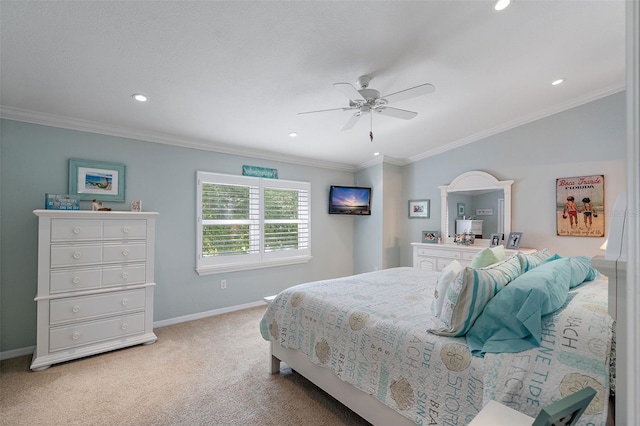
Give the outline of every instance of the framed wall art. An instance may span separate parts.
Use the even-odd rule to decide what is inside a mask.
[[[123,202],[125,201],[125,177],[126,167],[124,164],[84,160],[74,159],[69,159],[69,194],[77,196],[82,200],[93,200]]]
[[[408,204],[409,212],[409,218],[430,218],[430,200],[426,199],[427,200],[409,200]]]
[[[604,198],[604,175],[591,175],[556,179],[556,231],[558,236],[603,237],[605,233],[605,224],[604,213],[605,209]]]

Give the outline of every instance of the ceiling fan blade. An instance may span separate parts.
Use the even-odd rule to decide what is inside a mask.
[[[381,97],[386,100],[390,103],[404,100],[435,92],[435,87],[431,84],[428,83],[417,86],[393,93]]]
[[[383,107],[379,107],[372,110],[380,114],[392,117],[397,118],[408,120],[414,118],[419,114],[416,112],[410,111],[389,107],[385,106]]]
[[[342,130],[348,130],[354,127],[355,125],[358,121],[361,116],[361,114],[360,112],[356,112],[356,113],[352,115],[348,122],[343,126]]]
[[[321,110],[310,111],[302,112],[297,113],[297,115],[301,115],[308,114],[324,112],[333,111],[347,111],[353,109],[351,108],[341,107],[343,108],[337,108]]]
[[[366,101],[354,86],[349,83],[334,83],[334,87],[342,93],[348,98],[352,101],[359,101],[366,102]]]

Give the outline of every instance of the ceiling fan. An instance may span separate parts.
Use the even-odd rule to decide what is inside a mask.
[[[378,90],[368,88],[371,78],[369,75],[363,75],[357,79],[358,89],[349,83],[336,83],[332,85],[349,99],[349,106],[345,107],[303,112],[297,113],[300,115],[338,110],[349,111],[356,111],[343,127],[342,130],[348,130],[354,127],[362,115],[370,113],[376,113],[391,117],[408,120],[414,118],[418,113],[413,111],[409,111],[388,106],[389,103],[408,99],[434,92],[436,88],[432,85],[427,83],[382,96]]]

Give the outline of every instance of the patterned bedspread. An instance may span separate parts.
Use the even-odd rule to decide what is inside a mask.
[[[413,268],[394,268],[365,274],[298,285],[283,291],[269,305],[260,324],[262,336],[267,340],[305,353],[313,363],[329,369],[341,379],[366,392],[420,425],[466,425],[491,398],[533,416],[544,406],[585,386],[592,386],[599,392],[579,424],[605,425],[609,387],[608,362],[611,340],[611,321],[606,308],[607,293],[606,281],[588,282],[571,291],[568,302],[562,310],[544,318],[545,341],[541,347],[514,354],[487,354],[485,358],[472,357],[463,337],[443,337],[426,332],[432,327],[430,307],[437,274]]]

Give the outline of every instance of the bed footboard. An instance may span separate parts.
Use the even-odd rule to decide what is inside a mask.
[[[270,342],[271,356],[271,369],[272,375],[280,371],[280,361],[284,363],[367,421],[374,425],[415,426],[416,423],[382,403],[374,397],[341,380],[329,370],[318,366],[312,363],[305,354]]]

